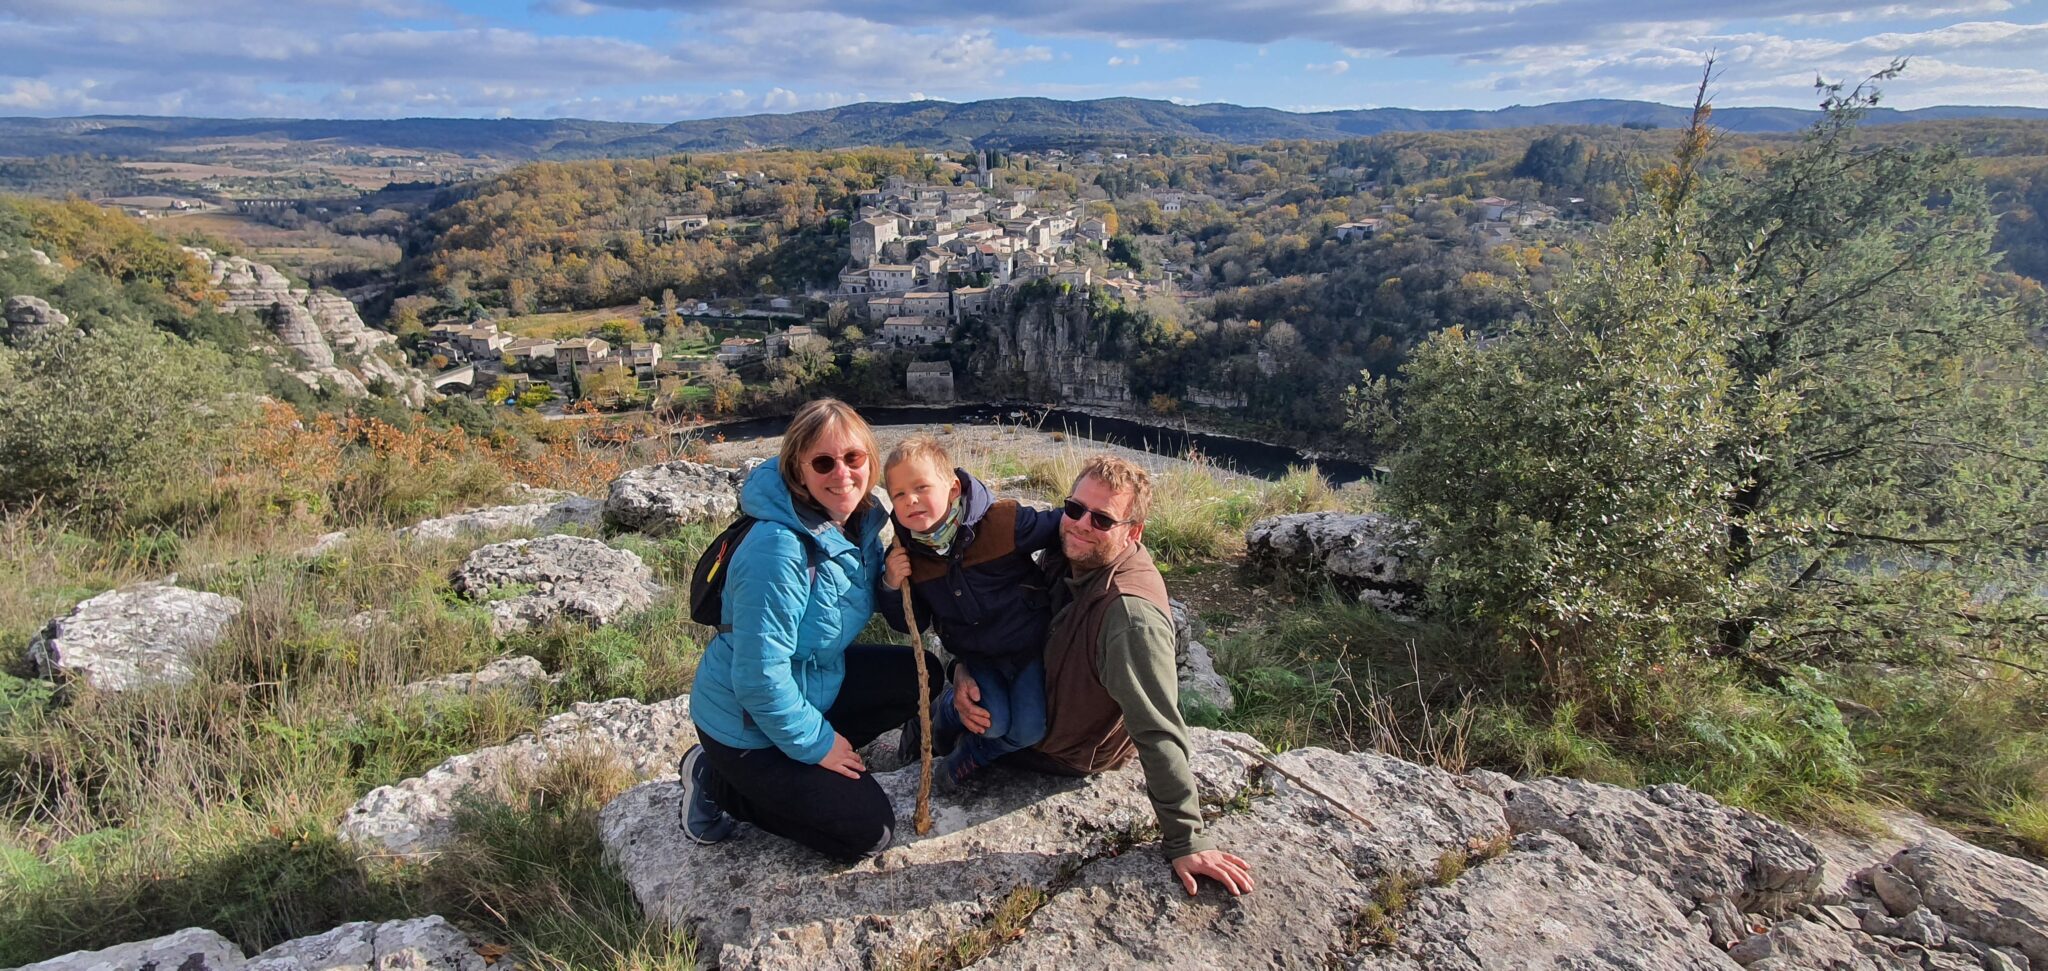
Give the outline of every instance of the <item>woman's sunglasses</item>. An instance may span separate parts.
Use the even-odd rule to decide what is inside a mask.
[[[842,461],[849,470],[857,471],[863,468],[868,458],[867,452],[859,450],[849,450],[843,456],[819,455],[812,458],[807,462],[814,473],[824,475],[832,473]]]
[[[1063,501],[1063,510],[1066,517],[1077,521],[1086,516],[1094,527],[1100,531],[1107,531],[1117,526],[1126,524],[1136,521],[1130,519],[1118,520],[1105,513],[1091,509],[1073,498],[1068,498]]]

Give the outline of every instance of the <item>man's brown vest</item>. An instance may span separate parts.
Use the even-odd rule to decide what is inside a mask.
[[[1064,581],[1055,585],[1056,611],[1046,648],[1047,735],[1036,747],[1016,754],[1039,771],[1088,776],[1118,768],[1136,752],[1126,731],[1122,711],[1103,686],[1098,668],[1102,622],[1109,606],[1122,596],[1137,596],[1157,606],[1164,615],[1172,616],[1163,579],[1143,545],[1134,543],[1116,560],[1087,578],[1083,586],[1071,589]],[[1071,602],[1057,606],[1071,595]]]

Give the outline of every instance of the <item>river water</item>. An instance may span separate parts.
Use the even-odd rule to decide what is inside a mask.
[[[1229,436],[1148,424],[1129,419],[1040,407],[981,404],[932,407],[861,407],[860,414],[873,426],[894,426],[936,424],[1019,425],[1173,457],[1183,457],[1193,450],[1223,468],[1260,478],[1278,479],[1292,466],[1315,464],[1325,479],[1337,486],[1370,477],[1370,470],[1364,463],[1309,455],[1293,448]],[[693,429],[701,436],[722,435],[728,442],[780,436],[786,428],[789,415],[741,420]]]

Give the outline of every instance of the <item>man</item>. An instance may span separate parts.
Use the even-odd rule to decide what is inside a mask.
[[[1115,769],[1137,754],[1162,834],[1162,849],[1188,894],[1195,895],[1199,876],[1215,879],[1234,895],[1251,891],[1254,883],[1246,861],[1217,847],[1206,835],[1189,762],[1188,732],[1178,709],[1175,638],[1164,582],[1141,540],[1151,499],[1151,479],[1141,467],[1121,458],[1101,456],[1086,463],[1063,505],[1060,540],[1064,563],[1057,565],[1052,594],[1054,615],[1046,649],[1047,737],[1004,761],[1059,774],[1090,775]],[[960,677],[952,693],[954,707],[969,731],[985,732],[990,720],[971,677]]]

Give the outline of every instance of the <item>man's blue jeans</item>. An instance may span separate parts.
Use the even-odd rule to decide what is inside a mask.
[[[991,723],[986,734],[978,735],[966,730],[954,706],[954,686],[949,684],[935,704],[935,734],[960,734],[960,743],[979,764],[986,765],[1004,755],[1032,746],[1045,737],[1047,726],[1043,659],[1035,659],[1012,678],[1004,678],[1000,672],[972,662],[961,661],[980,690],[979,705],[989,712]]]

